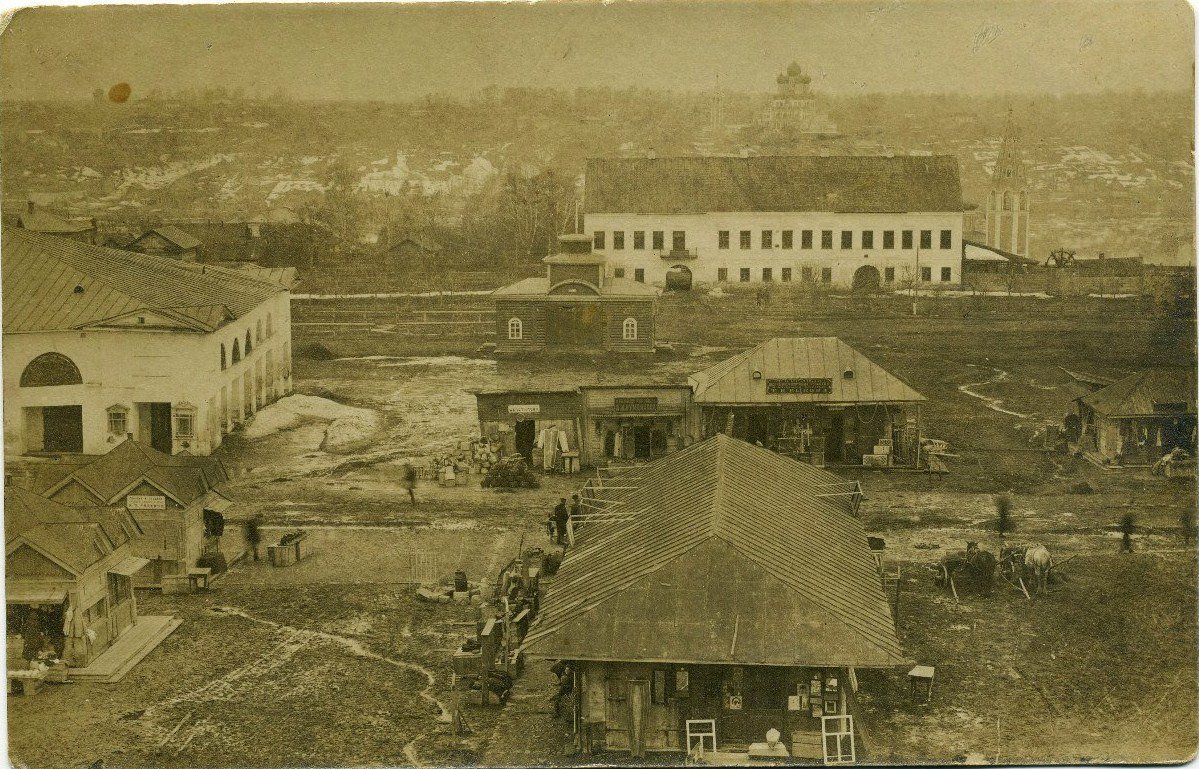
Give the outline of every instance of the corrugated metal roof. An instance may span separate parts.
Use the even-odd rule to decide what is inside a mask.
[[[757,157],[692,157],[589,160],[586,169],[584,210],[588,213],[816,212],[959,212],[963,210],[958,161],[954,156],[830,156],[765,156]]]
[[[626,296],[639,298],[657,296],[658,292],[655,288],[647,284],[625,278],[605,278],[604,283],[600,290],[600,297],[621,297]],[[548,297],[551,286],[549,278],[531,277],[497,289],[492,292],[493,297]],[[577,299],[582,297],[571,295],[565,299]]]
[[[821,496],[848,489],[840,477],[722,435],[619,475],[619,487],[604,493],[604,506],[628,515],[630,521],[595,524],[584,530],[579,548],[568,555],[543,601],[541,611],[525,642],[534,655],[547,658],[674,661],[700,663],[883,667],[906,662],[860,521],[852,515],[848,496]]]
[[[864,403],[896,403],[925,401],[924,397],[896,376],[871,361],[865,356],[836,337],[793,337],[771,339],[690,377],[696,404]],[[773,379],[831,379],[831,393],[767,393],[767,381]],[[758,380],[753,377],[754,371],[762,373]],[[845,378],[845,372],[852,372],[852,378]]]
[[[0,243],[3,286],[3,329],[4,333],[75,329],[98,325],[116,317],[141,310],[184,314],[207,330],[214,330],[224,318],[239,318],[284,289],[280,284],[259,279],[249,272],[182,262],[172,259],[101,247],[43,234],[5,228]]]
[[[1078,399],[1099,413],[1110,416],[1135,416],[1174,415],[1182,413],[1170,408],[1162,408],[1160,404],[1184,404],[1186,414],[1193,415],[1197,413],[1197,377],[1195,369],[1171,368],[1155,368],[1134,374],[1119,380],[1112,384]]]

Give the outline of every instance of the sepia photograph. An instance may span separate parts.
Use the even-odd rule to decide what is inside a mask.
[[[0,14],[0,234],[8,763],[19,769],[242,769],[414,767],[1184,764],[1199,752],[1195,98],[1195,9],[1184,0],[595,0],[20,5],[8,0]]]

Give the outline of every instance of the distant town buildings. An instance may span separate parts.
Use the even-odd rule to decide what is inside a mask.
[[[948,286],[960,283],[963,207],[957,159],[950,156],[763,156],[594,159],[587,164],[584,204],[586,232],[591,235],[596,256],[603,256],[610,277],[631,277],[637,281],[660,284],[685,276],[684,282],[735,283],[807,281],[836,286],[871,288],[918,283]]]
[[[1029,252],[1028,241],[1029,207],[1029,189],[1019,130],[1010,116],[992,177],[985,208],[986,244],[1018,256],[1027,256]]]
[[[288,288],[255,271],[198,264],[96,246],[18,229],[3,232],[3,336],[5,449],[10,454],[102,454],[130,436],[166,454],[209,455],[227,433],[263,406],[291,390],[290,304]]]

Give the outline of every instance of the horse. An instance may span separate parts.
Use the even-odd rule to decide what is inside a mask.
[[[1025,572],[1031,572],[1035,586],[1035,594],[1039,596],[1048,594],[1047,585],[1050,571],[1053,567],[1052,558],[1047,548],[1040,544],[1034,544],[1025,551],[1024,560]]]
[[[977,542],[968,542],[966,550],[948,554],[941,560],[937,582],[956,592],[957,579],[964,577],[977,593],[985,597],[992,595],[993,577],[997,564],[995,556],[989,552],[980,549]]]

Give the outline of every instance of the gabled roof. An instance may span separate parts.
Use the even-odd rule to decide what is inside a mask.
[[[213,331],[228,319],[241,317],[284,289],[280,284],[256,278],[252,273],[97,246],[19,229],[5,229],[2,235],[3,313],[4,333],[76,329],[103,326],[111,320],[141,310],[183,314],[188,320],[179,324],[181,329]]]
[[[855,403],[899,403],[925,401],[924,397],[900,379],[836,337],[791,337],[772,339],[689,377],[695,402],[708,404]],[[782,379],[831,379],[831,393],[767,393],[767,381]],[[852,372],[852,377],[846,378],[846,372]],[[759,372],[761,376],[755,379],[754,372]]]
[[[845,481],[830,473],[720,434],[619,476],[618,486],[604,493],[600,506],[628,515],[625,520],[584,525],[578,549],[569,553],[549,588],[524,644],[534,655],[545,658],[805,666],[887,667],[906,663],[861,522],[853,516]]]
[[[606,278],[598,293],[602,297],[624,297],[645,298],[656,297],[659,291],[647,284],[625,278]],[[549,278],[533,277],[493,290],[492,297],[550,297],[551,284]],[[578,300],[578,296],[569,296],[563,298]]]
[[[4,494],[4,515],[6,548],[9,552],[22,541],[28,544],[76,574],[81,573],[94,563],[129,541],[130,535],[142,533],[137,521],[123,509],[102,507],[78,508],[64,506],[28,490],[17,487],[7,487]]]
[[[56,234],[71,234],[89,231],[95,229],[95,224],[89,220],[70,220],[42,210],[36,210],[23,212],[18,218],[18,227],[34,232]]]
[[[1196,399],[1197,377],[1195,369],[1173,368],[1154,368],[1125,377],[1104,388],[1076,399],[1103,415],[1121,417],[1188,414],[1193,415],[1197,414]]]
[[[963,239],[962,243],[963,249],[963,257],[966,261],[975,262],[1008,262],[1026,265],[1033,265],[1037,264],[1036,260],[1005,251],[996,247],[988,245],[984,242]]]
[[[136,243],[149,235],[153,234],[158,236],[182,250],[188,250],[197,248],[202,244],[198,239],[181,229],[173,225],[163,225],[152,229],[133,242]]]
[[[823,212],[959,212],[963,210],[958,162],[954,156],[763,156],[759,157],[685,157],[588,160],[586,171],[584,208],[586,213]]]
[[[72,481],[78,482],[102,500],[101,504],[113,503],[129,489],[144,481],[151,484],[182,505],[187,506],[229,479],[228,473],[217,457],[169,455],[134,440],[125,440],[110,451],[83,465],[68,466],[67,472],[51,482],[42,492],[52,494]]]

